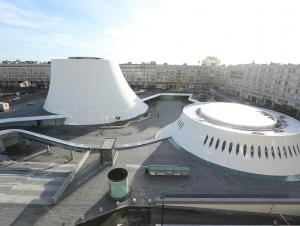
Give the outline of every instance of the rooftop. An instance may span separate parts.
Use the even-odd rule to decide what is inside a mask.
[[[274,129],[277,122],[277,118],[273,115],[261,109],[254,107],[233,103],[209,103],[207,104],[202,104],[197,111],[200,116],[214,123],[220,124],[222,125],[240,129],[259,130],[265,130]]]
[[[211,103],[204,103],[203,102],[189,105],[182,110],[192,119],[206,125],[228,131],[244,134],[255,134],[256,132],[261,135],[276,136],[282,136],[298,134],[300,133],[300,122],[292,117],[267,109],[232,103],[215,102]]]

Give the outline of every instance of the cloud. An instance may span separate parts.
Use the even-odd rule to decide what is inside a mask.
[[[13,26],[0,26],[1,55],[4,57],[25,54],[30,52],[31,56],[44,54],[42,58],[65,57],[72,55],[88,55],[114,59],[120,62],[138,62],[154,60],[160,63],[173,63],[180,64],[186,62],[190,64],[195,64],[206,56],[215,56],[221,59],[222,63],[248,63],[254,60],[259,63],[275,62],[286,63],[300,63],[298,39],[300,41],[300,30],[297,29],[300,18],[298,11],[300,4],[299,0],[244,0],[165,0],[155,1],[131,0],[125,1],[89,0],[83,1],[79,0],[69,1],[51,0],[40,3],[36,1],[29,7],[4,2],[0,0],[0,22]],[[52,12],[59,13],[60,17],[55,16]],[[34,10],[37,5],[41,11]]]
[[[297,11],[300,5],[297,1],[264,1],[254,0],[248,1],[230,0],[226,1],[218,0],[209,1],[191,0],[162,0],[157,8],[151,9],[146,9],[135,12],[133,22],[106,29],[103,38],[107,44],[106,48],[110,48],[111,57],[119,56],[120,61],[134,61],[138,58],[142,61],[156,60],[160,62],[181,63],[185,62],[194,63],[208,55],[217,56],[226,63],[247,63],[253,60],[264,63],[272,61],[283,62],[300,62],[299,54],[300,48],[297,42],[300,38],[300,34],[297,23],[300,19],[300,15]]]
[[[37,11],[29,10],[22,9],[13,4],[0,0],[0,23],[4,23],[10,25],[21,26],[26,27],[39,28],[43,26],[57,26],[61,24],[62,20],[60,17],[50,16],[48,16]]]

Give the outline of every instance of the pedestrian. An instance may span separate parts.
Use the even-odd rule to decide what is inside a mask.
[[[158,119],[159,117],[159,112],[157,115]]]

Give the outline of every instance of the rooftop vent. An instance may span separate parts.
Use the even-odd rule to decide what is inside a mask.
[[[129,193],[128,178],[128,173],[126,169],[122,168],[114,168],[116,169],[112,169],[108,174],[109,192],[111,198],[117,200],[121,200],[127,197],[128,193]]]

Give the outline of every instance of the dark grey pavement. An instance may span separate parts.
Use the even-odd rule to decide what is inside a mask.
[[[103,205],[103,211],[114,208],[116,205],[105,198],[105,194],[107,190],[107,185],[106,176],[108,169],[100,172],[99,165],[99,157],[96,153],[90,156],[78,175],[66,191],[58,204],[54,206],[45,206],[39,207],[31,205],[16,205],[12,204],[4,205],[0,205],[1,211],[1,217],[7,226],[11,224],[18,225],[60,225],[64,222],[70,224],[74,224],[78,218],[91,210],[101,200],[101,205]],[[102,143],[104,137],[118,137],[118,143],[127,143],[153,138],[155,134],[159,129],[175,120],[181,114],[182,106],[188,103],[184,99],[175,99],[166,100],[158,100],[150,103],[150,112],[151,116],[147,119],[143,121],[132,123],[127,127],[119,129],[101,129],[100,126],[62,126],[45,128],[39,129],[35,128],[34,130],[51,136],[83,143]],[[100,210],[96,208],[96,213]]]
[[[163,141],[158,143],[146,146],[128,150],[120,151],[117,163],[117,166],[128,168],[133,182],[133,195],[142,198],[141,194],[147,194],[148,197],[152,197],[161,192],[165,194],[175,195],[183,195],[199,197],[212,197],[216,196],[233,197],[295,197],[300,198],[300,182],[286,182],[273,179],[259,178],[252,176],[235,173],[227,171],[217,166],[210,165],[182,150],[177,149],[169,141]],[[188,166],[191,172],[191,176],[187,177],[157,176],[149,176],[145,175],[144,169],[137,166],[146,166],[152,164],[178,164]]]
[[[180,99],[177,98],[173,99],[164,98],[160,100],[153,101],[149,103],[149,107],[150,117],[142,121],[136,122],[131,123],[130,125],[123,128],[119,128],[111,129],[107,128],[103,129],[100,125],[92,126],[60,126],[50,127],[46,128],[34,129],[34,133],[35,132],[41,133],[46,135],[79,143],[83,143],[98,144],[102,143],[105,137],[117,137],[117,144],[129,143],[146,140],[153,138],[159,129],[176,120],[180,116],[182,109],[188,102],[184,98]]]
[[[12,110],[8,112],[0,112],[0,119],[9,118],[21,117],[34,116],[44,115],[48,115],[52,114],[48,112],[43,109],[43,106],[45,101],[45,97],[40,97],[27,101],[21,102],[17,104],[14,105]],[[28,105],[28,103],[32,103],[32,105]]]
[[[46,93],[36,93],[34,94],[20,95],[20,100],[11,102],[10,104],[12,109],[8,112],[0,112],[0,119],[6,118],[23,117],[30,116],[47,115],[51,114],[43,109],[43,106],[46,100]],[[138,94],[141,98],[153,95],[154,94],[158,93],[158,91],[148,91]]]
[[[172,144],[167,141],[163,141],[157,143],[137,148],[119,151],[117,161],[115,167],[125,167],[129,173],[129,180],[132,191],[131,196],[137,199],[136,205],[149,205],[149,197],[153,202],[155,197],[160,197],[161,194],[176,195],[182,195],[200,197],[212,197],[216,196],[235,197],[300,197],[300,182],[284,182],[255,178],[247,176],[242,176],[225,171],[219,168],[208,165],[181,150],[176,149]],[[103,211],[107,211],[116,208],[116,203],[109,200],[106,196],[108,189],[107,178],[108,168],[101,171],[99,168],[98,158],[98,154],[93,154],[86,163],[79,174],[69,187],[57,205],[53,206],[46,206],[42,208],[33,206],[27,206],[22,214],[18,214],[19,208],[25,208],[16,206],[15,212],[18,216],[15,225],[60,225],[64,222],[68,225],[74,224],[80,217],[84,216],[83,220],[95,217]],[[149,176],[145,174],[143,166],[150,164],[179,164],[188,166],[191,170],[191,177],[153,176]],[[1,206],[2,212],[11,211],[11,206]],[[122,205],[131,203],[131,198],[121,203]]]

